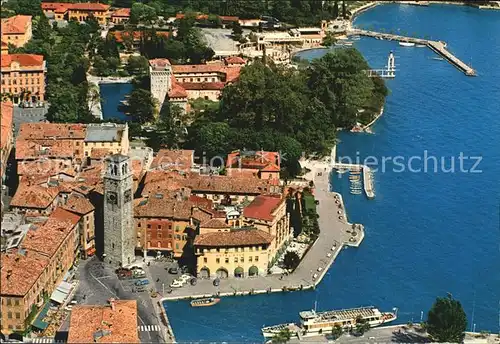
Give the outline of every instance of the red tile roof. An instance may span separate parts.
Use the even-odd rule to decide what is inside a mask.
[[[160,149],[154,158],[151,164],[151,169],[169,170],[184,171],[189,172],[192,168],[194,157],[194,150],[178,150]]]
[[[3,19],[1,21],[1,35],[8,34],[25,34],[28,26],[32,19],[32,16],[24,15],[17,15],[12,17]]]
[[[85,197],[82,195],[76,194],[71,194],[66,203],[61,207],[66,210],[79,215],[85,215],[91,212],[95,209],[91,202]]]
[[[37,252],[50,258],[56,253],[66,238],[75,228],[81,217],[80,216],[67,211],[61,208],[57,208],[52,213],[47,221],[39,228],[35,230],[29,230],[22,244],[22,248]]]
[[[194,246],[213,247],[237,247],[255,245],[268,245],[274,240],[274,236],[268,233],[258,229],[241,229],[243,230],[223,231],[219,232],[205,233],[197,236],[194,241]]]
[[[230,226],[224,221],[220,219],[212,218],[201,223],[200,226],[200,230],[201,228],[220,229],[228,228],[232,227]]]
[[[88,305],[74,306],[71,312],[67,343],[140,343],[138,332],[138,323],[137,300],[110,300],[110,305]],[[100,338],[95,337],[97,333],[101,334]]]
[[[28,185],[22,182],[19,186],[14,196],[11,201],[11,206],[16,207],[26,208],[45,209],[49,207],[55,199],[58,194],[57,190],[50,188],[43,187],[38,185]]]
[[[213,201],[207,198],[201,197],[194,195],[190,195],[188,200],[194,204],[202,208],[208,209],[212,209],[213,205]]]
[[[5,68],[6,67],[10,67],[12,63],[16,62],[23,67],[34,66],[42,68],[44,59],[43,55],[25,54],[2,54],[1,57],[1,67]]]
[[[83,150],[80,150],[78,155],[76,155],[72,140],[59,139],[47,140],[23,140],[18,138],[16,142],[16,160],[24,159],[47,158],[64,158],[83,157]]]
[[[94,147],[91,149],[90,158],[93,159],[103,159],[109,155],[110,155],[113,153],[111,149],[109,148],[102,148]]]
[[[195,205],[194,203],[184,200],[176,200],[165,195],[162,195],[163,198],[159,198],[155,195],[153,195],[147,199],[139,199],[135,201],[135,217],[171,218],[188,220],[191,217],[192,209]]]
[[[97,3],[92,3],[88,2],[84,3],[69,3],[47,2],[42,2],[41,5],[42,10],[53,10],[64,11],[68,10],[91,11],[107,11],[111,6],[103,4]]]
[[[284,198],[260,195],[255,198],[248,206],[243,209],[243,213],[244,217],[268,221],[273,221],[275,216],[273,214],[278,207],[285,202]]]
[[[187,65],[172,65],[174,75],[178,74],[182,74],[197,73],[197,74],[204,73],[217,73],[226,74],[226,82],[230,82],[236,80],[239,76],[241,70],[241,66],[226,66],[222,64],[217,64],[209,64]]]
[[[185,89],[178,83],[173,75],[172,75],[171,89],[168,93],[168,97],[171,98],[187,98],[188,95]]]
[[[50,123],[22,123],[19,130],[18,139],[48,139],[46,138],[55,139],[85,139],[86,133],[86,126],[83,124],[72,124]]]
[[[19,250],[16,249],[8,253],[2,253],[0,261],[1,262],[0,293],[3,296],[11,295],[14,296],[25,296],[35,283],[40,279],[43,272],[49,263],[49,259],[35,252]]]
[[[131,8],[119,8],[113,12],[111,16],[114,17],[130,17]]]
[[[238,56],[231,56],[224,58],[224,61],[226,65],[237,64],[241,65],[245,65],[246,64],[246,60]]]
[[[278,152],[259,151],[251,152],[235,151],[227,155],[226,168],[234,167],[243,168],[255,169],[262,170],[265,168],[269,168],[274,171],[275,168],[268,165],[272,164],[277,166],[279,172],[280,162],[280,157]]]
[[[186,90],[221,90],[225,87],[225,83],[223,82],[202,82],[198,83],[194,82],[184,82],[178,84]]]

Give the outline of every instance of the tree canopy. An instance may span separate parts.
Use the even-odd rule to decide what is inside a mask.
[[[429,309],[426,325],[427,331],[434,341],[441,342],[462,343],[465,337],[465,333],[467,325],[466,315],[460,302],[456,300],[450,295],[446,297],[438,297],[430,310]]]

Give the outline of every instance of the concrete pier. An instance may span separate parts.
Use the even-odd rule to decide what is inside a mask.
[[[347,35],[360,35],[370,37],[375,37],[382,38],[388,40],[392,40],[413,43],[428,46],[432,50],[444,58],[458,69],[465,73],[468,76],[476,76],[476,71],[472,68],[459,59],[446,49],[446,43],[441,41],[434,41],[430,40],[404,36],[386,33],[357,29],[352,29],[347,32]]]

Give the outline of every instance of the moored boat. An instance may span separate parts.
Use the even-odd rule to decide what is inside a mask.
[[[412,42],[408,42],[400,41],[399,44],[400,46],[409,47],[414,47],[415,45],[416,44]]]
[[[289,328],[293,333],[301,337],[310,336],[315,336],[321,333],[330,333],[334,327],[338,325],[344,329],[348,329],[354,326],[360,321],[367,322],[372,327],[374,327],[391,322],[397,319],[397,310],[395,307],[392,312],[382,312],[372,306],[364,307],[348,309],[327,311],[323,312],[316,312],[315,310],[299,312],[300,321],[300,325],[290,324],[286,324],[267,327],[262,328],[262,332],[265,338],[273,337],[276,333],[285,328]],[[295,327],[295,331],[291,330]]]
[[[212,306],[220,302],[220,299],[219,298],[215,298],[211,297],[213,298],[205,298],[192,300],[190,303],[192,307],[205,307]]]

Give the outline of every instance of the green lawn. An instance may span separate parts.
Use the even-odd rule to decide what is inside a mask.
[[[304,199],[304,212],[307,213],[311,212],[312,213],[316,213],[316,209],[315,198],[312,194],[308,193],[304,193],[303,195]]]

